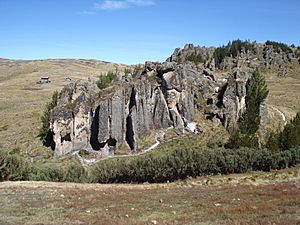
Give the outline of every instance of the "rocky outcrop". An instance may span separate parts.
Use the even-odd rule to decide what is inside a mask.
[[[81,80],[77,81],[66,86],[61,92],[57,107],[53,109],[51,114],[50,133],[55,144],[54,152],[56,156],[59,156],[83,149],[94,151],[98,151],[102,158],[113,154],[122,146],[126,145],[130,150],[135,151],[138,147],[138,140],[142,139],[154,131],[167,128],[171,126],[179,130],[184,130],[187,126],[187,121],[193,121],[195,116],[196,104],[196,98],[200,93],[204,96],[210,96],[215,94],[217,83],[206,77],[188,65],[177,64],[174,62],[168,62],[161,64],[158,63],[146,62],[144,71],[139,77],[127,82],[116,82],[111,87],[101,90],[94,84],[90,82]]]
[[[193,125],[191,130],[196,131],[194,122],[196,113],[204,113],[206,118],[218,123],[222,123],[227,129],[234,129],[246,110],[246,84],[256,67],[271,68],[277,66],[282,68],[289,63],[293,63],[293,55],[281,51],[277,52],[270,46],[255,44],[252,51],[243,49],[236,57],[225,57],[220,67],[216,66],[214,55],[215,48],[206,48],[188,44],[182,49],[176,49],[170,58],[165,63],[146,62],[143,70],[135,78],[129,77],[121,77],[107,88],[101,90],[92,82],[80,80],[69,84],[61,91],[57,107],[52,110],[51,115],[50,128],[46,138],[46,144],[54,149],[55,157],[78,151],[82,149],[95,152],[101,157],[113,155],[120,149],[126,148],[128,152],[135,151],[140,148],[139,141],[161,129],[172,127],[182,132]],[[219,71],[222,67],[225,74],[222,79],[215,77]],[[264,124],[265,116],[261,116]],[[262,105],[261,112],[265,111]]]

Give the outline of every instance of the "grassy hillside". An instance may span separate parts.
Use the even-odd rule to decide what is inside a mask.
[[[124,65],[115,64],[94,60],[68,59],[30,60],[31,61],[16,60],[0,59],[0,146],[11,149],[14,148],[21,149],[21,152],[31,157],[42,155],[46,157],[51,155],[51,151],[43,147],[40,140],[37,137],[40,125],[40,116],[46,103],[48,102],[52,94],[56,90],[60,90],[71,81],[65,78],[71,78],[72,80],[85,79],[96,80],[101,73],[113,70],[123,71],[126,66]],[[41,77],[50,77],[51,83],[45,84],[37,84]]]

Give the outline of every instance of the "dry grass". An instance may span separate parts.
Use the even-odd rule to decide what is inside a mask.
[[[40,140],[37,137],[40,125],[40,115],[45,105],[51,97],[52,93],[56,90],[61,90],[69,81],[64,78],[69,77],[73,80],[82,79],[87,79],[96,80],[101,73],[118,68],[119,72],[123,70],[126,66],[93,60],[66,59],[48,60],[24,61],[19,61],[0,59],[0,140],[0,147],[13,148],[21,148],[22,152],[30,157],[41,155],[45,157],[51,157],[51,151],[43,147]],[[49,84],[35,84],[42,76],[49,76],[51,81]]]
[[[86,224],[153,224],[154,219],[159,224],[287,224],[300,224],[300,168],[297,167],[278,172],[242,174],[236,175],[220,176],[187,180],[169,184],[115,185],[59,183],[35,182],[6,182],[0,184],[0,199],[1,203],[0,214],[0,224]]]
[[[266,72],[267,83],[269,90],[269,95],[267,99],[267,104],[274,106],[284,113],[287,118],[290,119],[295,116],[296,112],[300,110],[300,65],[294,65],[293,68],[288,69],[288,75],[285,77],[277,77],[278,70],[274,70]]]

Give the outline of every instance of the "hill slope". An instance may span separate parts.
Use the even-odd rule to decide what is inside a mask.
[[[46,104],[55,90],[61,90],[67,84],[71,82],[68,78],[72,80],[85,79],[96,80],[102,73],[113,70],[123,71],[127,66],[94,60],[72,59],[27,60],[18,60],[0,59],[0,146],[11,149],[16,148],[21,148],[22,152],[26,152],[32,157],[38,154],[44,154],[51,155],[51,151],[43,147],[41,142],[37,137],[40,125],[40,116]],[[49,77],[51,83],[43,84],[36,84],[43,77]]]

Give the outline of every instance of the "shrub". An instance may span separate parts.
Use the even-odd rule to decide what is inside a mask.
[[[29,175],[30,169],[29,163],[23,158],[19,155],[15,153],[12,153],[6,150],[2,149],[0,149],[0,181],[13,180],[13,181],[18,180],[27,180]]]
[[[234,40],[231,42],[229,42],[225,47],[224,45],[220,47],[216,48],[213,56],[217,67],[220,68],[220,64],[222,63],[226,56],[231,57],[236,57],[240,54],[242,49],[244,48],[246,52],[249,51],[255,52],[254,43],[252,43],[249,41],[242,41],[238,39],[239,40]]]
[[[280,150],[282,151],[298,146],[300,146],[300,112],[298,112],[295,117],[294,119],[287,123],[283,130],[277,133],[271,133],[268,139],[266,146],[268,148],[276,151]]]
[[[205,175],[236,173],[246,172],[250,170],[256,170],[269,171],[272,169],[280,169],[295,165],[300,162],[300,147],[282,152],[276,152],[266,149],[241,148],[239,149],[220,149],[178,148],[178,147],[173,150],[162,153],[149,153],[144,155],[131,158],[117,158],[104,160],[97,163],[90,168],[90,182],[107,183],[116,183],[129,182],[133,183],[154,182],[161,182],[174,181],[180,179],[184,179],[188,177],[195,177]]]
[[[99,78],[96,82],[97,86],[101,89],[103,89],[109,86],[110,83],[117,78],[117,73],[112,71],[110,71],[105,74],[101,74],[99,77]]]
[[[30,173],[29,180],[40,181],[62,182],[81,182],[85,180],[86,176],[85,170],[80,164],[73,162],[66,165],[58,164],[54,163],[42,164],[36,164],[32,166]]]
[[[291,53],[293,52],[291,48],[287,45],[283,43],[280,42],[270,41],[269,40],[264,44],[273,46],[274,51],[279,53],[280,51],[281,50],[286,53],[289,54],[287,53]]]
[[[191,53],[187,55],[185,56],[187,57],[185,57],[187,61],[194,62],[196,65],[202,62],[204,62],[201,54],[198,54],[194,52],[192,53]]]
[[[49,130],[50,120],[50,116],[51,110],[57,106],[57,102],[59,97],[59,95],[58,91],[56,91],[52,94],[52,98],[51,102],[47,103],[44,109],[43,113],[41,117],[42,126],[39,131],[39,135],[38,135],[42,140],[45,137]]]

